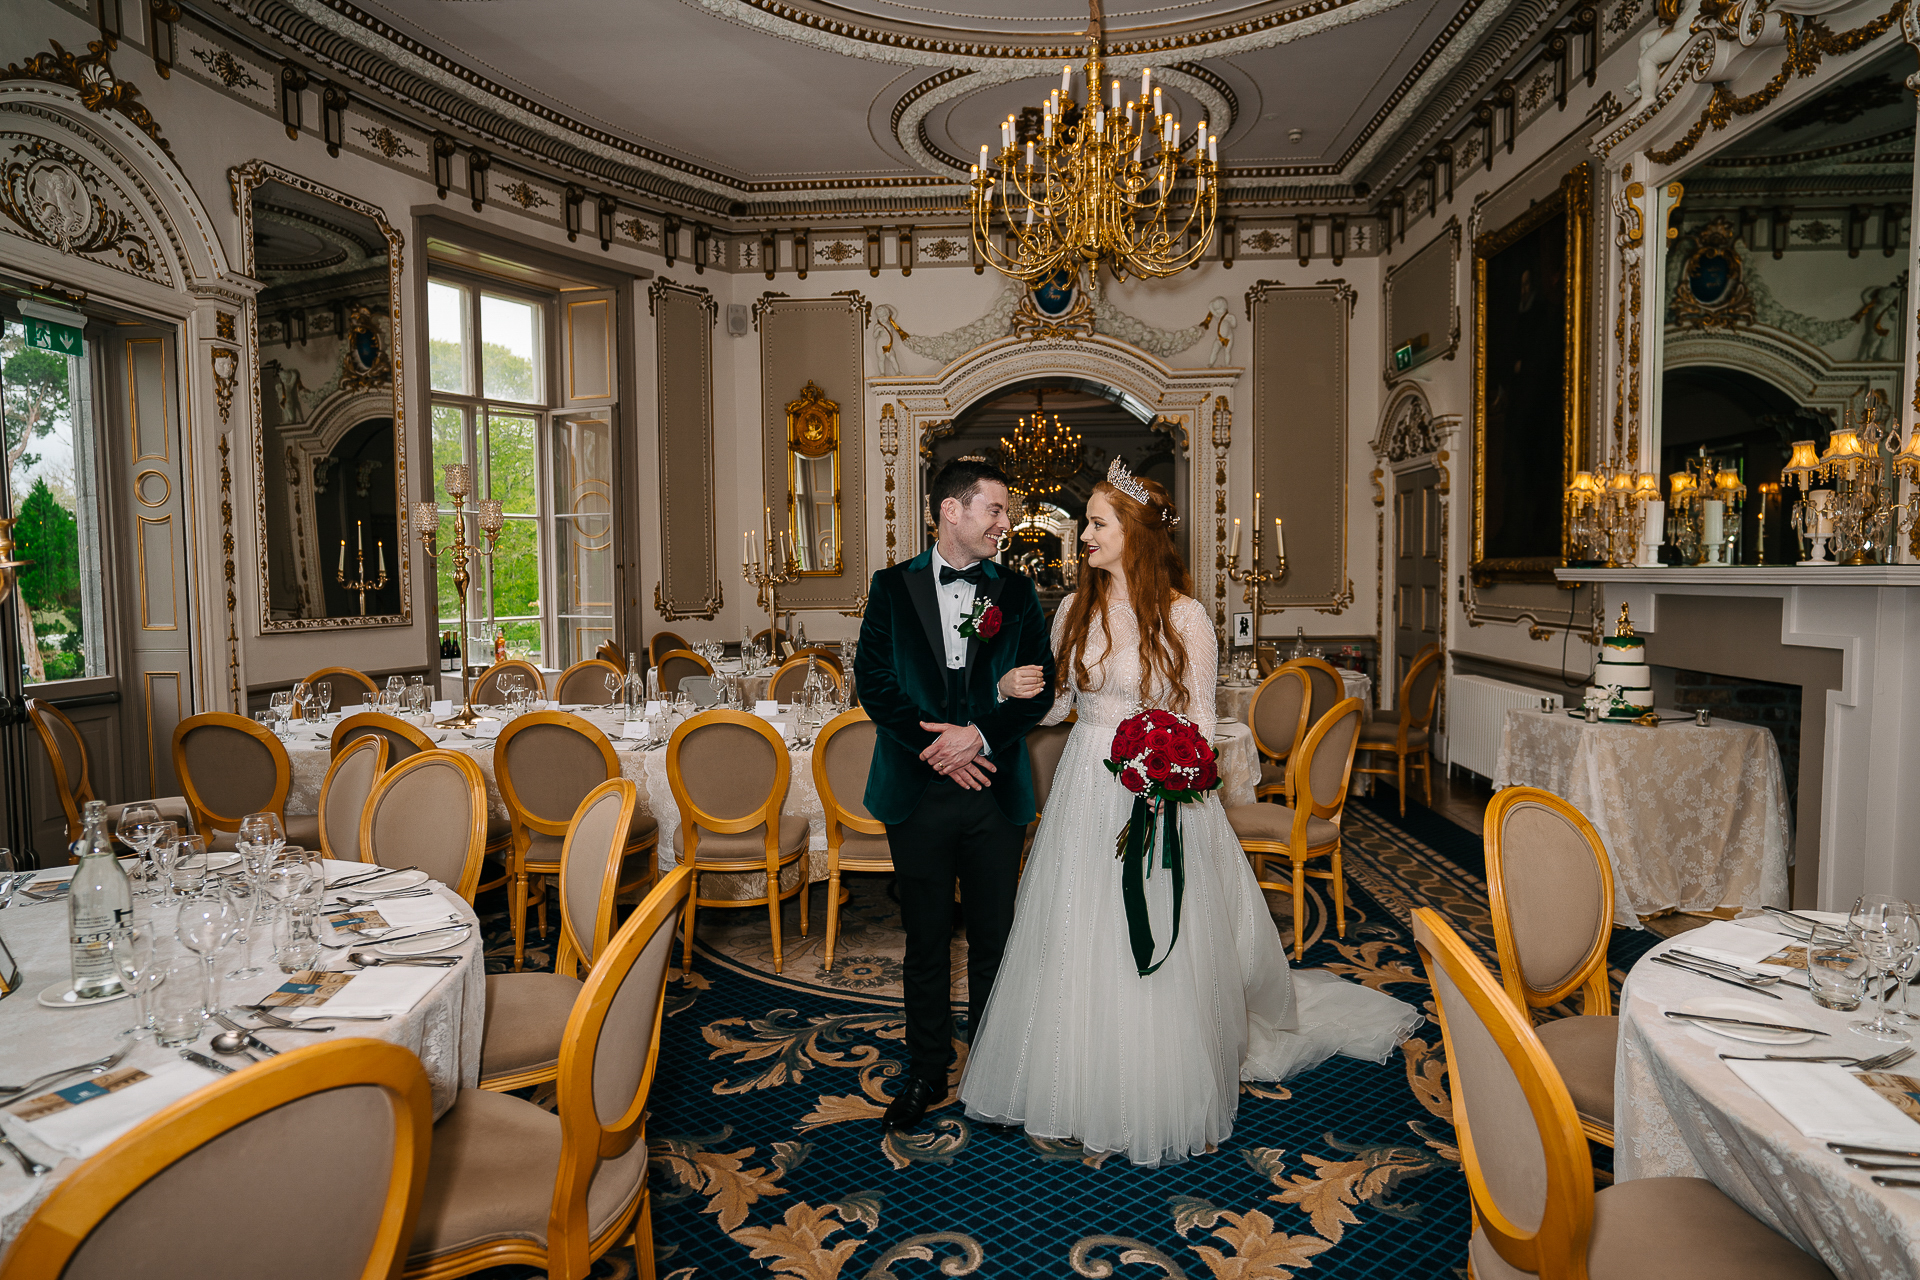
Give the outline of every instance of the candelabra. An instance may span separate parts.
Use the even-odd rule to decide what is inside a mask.
[[[1708,456],[1703,445],[1697,456],[1669,477],[1668,539],[1679,551],[1682,565],[1726,566],[1733,564],[1733,550],[1740,529],[1739,516],[1747,491],[1736,470]]]
[[[1761,483],[1756,486],[1758,497],[1758,507],[1757,511],[1758,529],[1756,565],[1765,565],[1766,543],[1766,525],[1769,511],[1772,505],[1778,501],[1782,486],[1777,483]]]
[[[454,558],[453,577],[460,604],[460,622],[463,654],[460,659],[461,709],[453,718],[440,723],[444,727],[470,727],[477,719],[469,700],[468,661],[464,651],[472,642],[468,619],[468,590],[471,579],[469,566],[484,558],[491,561],[504,522],[503,503],[496,499],[477,499],[473,507],[485,544],[467,541],[465,500],[470,490],[470,469],[464,464],[455,463],[444,466],[444,487],[452,506],[452,543],[448,553]],[[439,509],[434,501],[419,501],[414,504],[414,530],[428,559],[439,559]]]
[[[1877,396],[1869,396],[1858,430],[1849,427],[1850,413],[1843,417],[1842,428],[1831,433],[1827,450],[1815,457],[1813,441],[1796,441],[1782,478],[1798,485],[1803,495],[1792,511],[1795,531],[1812,540],[1830,538],[1835,562],[1850,565],[1875,564],[1890,556],[1894,536],[1901,527],[1912,522],[1912,513],[1895,501],[1886,463],[1889,434],[1879,421],[1882,408]],[[1897,456],[1893,474],[1904,474],[1909,467],[1920,466],[1911,444]],[[1832,497],[1817,506],[1813,501],[1814,483],[1828,481]],[[1816,547],[1810,563],[1825,563],[1820,548]]]
[[[1577,472],[1565,495],[1570,517],[1568,524],[1571,542],[1586,558],[1603,562],[1605,568],[1618,568],[1631,562],[1641,541],[1649,502],[1659,502],[1657,479],[1650,473],[1634,473],[1609,460],[1592,471]]]
[[[792,550],[791,540],[785,529],[775,533],[769,506],[765,511],[766,555],[761,555],[755,531],[745,531],[744,538],[743,578],[756,588],[756,605],[766,608],[769,620],[768,639],[770,653],[777,654],[779,636],[777,590],[779,586],[797,580],[801,567]]]
[[[1271,571],[1262,569],[1262,537],[1260,523],[1261,494],[1256,492],[1254,500],[1250,566],[1244,570],[1239,567],[1240,521],[1235,518],[1233,548],[1226,558],[1226,575],[1229,580],[1243,584],[1243,599],[1252,611],[1252,639],[1256,653],[1259,645],[1263,612],[1262,589],[1268,582],[1277,582],[1283,578],[1287,566],[1282,519],[1275,517],[1276,565]]]
[[[360,616],[367,616],[366,596],[368,591],[376,591],[385,586],[388,580],[388,574],[384,556],[384,541],[377,541],[378,577],[370,580],[366,575],[364,559],[364,537],[363,522],[356,520],[356,577],[350,581],[345,574],[346,544],[343,538],[340,543],[340,557],[336,575],[337,582],[347,590],[358,594]]]
[[[1893,458],[1893,471],[1896,482],[1903,477],[1920,487],[1920,423],[1917,423],[1906,444]],[[1920,519],[1916,519],[1916,506],[1920,501],[1920,495],[1913,495],[1912,491],[1906,504],[1905,525],[1909,532],[1908,554],[1916,559],[1920,559]]]

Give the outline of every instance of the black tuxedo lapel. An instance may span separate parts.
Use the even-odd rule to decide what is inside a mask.
[[[997,605],[1008,579],[1004,573],[989,569],[988,575],[976,590],[976,596],[983,591],[990,602]],[[965,654],[965,668],[970,682],[976,658],[983,646],[983,642],[977,638],[968,638]]]
[[[926,555],[927,563],[924,568],[906,572],[903,576],[910,597],[922,623],[936,668],[944,673],[947,663],[945,645],[941,630],[940,614],[935,592],[933,563],[931,553]]]

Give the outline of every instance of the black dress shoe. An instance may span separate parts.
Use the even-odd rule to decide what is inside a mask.
[[[900,1092],[889,1104],[883,1119],[883,1128],[888,1131],[908,1130],[917,1126],[929,1108],[938,1098],[935,1087],[917,1076],[909,1079]]]

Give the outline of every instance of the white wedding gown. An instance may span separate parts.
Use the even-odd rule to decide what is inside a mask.
[[[1112,650],[1100,665],[1098,628],[1087,644],[1091,690],[1073,689],[1069,665],[1060,663],[1061,695],[1044,723],[1059,723],[1071,707],[1078,710],[1022,880],[1010,939],[980,1027],[975,1030],[960,1093],[968,1115],[993,1123],[1019,1124],[1035,1136],[1078,1140],[1091,1152],[1123,1152],[1138,1165],[1177,1161],[1216,1147],[1232,1133],[1241,1080],[1281,1081],[1341,1053],[1382,1063],[1423,1019],[1413,1006],[1323,971],[1291,971],[1276,925],[1216,793],[1179,809],[1186,878],[1181,931],[1167,961],[1151,976],[1139,977],[1130,948],[1114,844],[1134,798],[1104,766],[1118,723],[1144,705],[1167,705],[1168,689],[1139,697],[1138,634],[1130,605],[1109,608]],[[1189,715],[1210,738],[1214,729],[1215,635],[1199,602],[1181,596],[1171,615],[1187,648],[1186,686],[1194,695]],[[1157,868],[1145,883],[1157,959],[1166,952],[1171,929],[1171,876]],[[1057,652],[1071,597],[1057,612],[1053,640]]]

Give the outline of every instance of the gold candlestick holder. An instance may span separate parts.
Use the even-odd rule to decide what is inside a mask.
[[[1287,560],[1283,545],[1277,552],[1275,567],[1271,570],[1262,569],[1262,534],[1256,514],[1251,537],[1251,562],[1248,568],[1240,569],[1237,550],[1226,557],[1226,575],[1229,580],[1243,584],[1243,600],[1253,612],[1252,637],[1256,660],[1261,636],[1261,620],[1264,612],[1260,593],[1266,583],[1280,581],[1286,572]]]
[[[336,570],[336,581],[347,590],[358,594],[360,617],[368,616],[366,596],[369,591],[376,591],[385,586],[389,579],[384,563],[384,542],[376,542],[380,557],[380,565],[377,578],[370,579],[366,576],[363,538],[356,538],[356,577],[350,581],[344,572],[345,540],[341,541],[341,554],[342,567]]]
[[[468,590],[471,580],[470,565],[476,565],[481,557],[491,560],[504,523],[503,502],[495,499],[477,499],[472,514],[477,516],[485,544],[467,541],[465,500],[469,490],[470,471],[464,464],[447,464],[444,487],[452,503],[453,541],[447,553],[453,557],[453,577],[460,600],[461,649],[460,666],[462,708],[452,718],[438,723],[443,727],[471,727],[477,719],[470,702],[467,649],[472,643],[468,618]],[[440,511],[433,501],[420,501],[414,505],[414,529],[428,558],[437,560],[441,551],[438,544]]]
[[[778,655],[779,630],[777,592],[779,586],[795,581],[800,576],[801,566],[789,547],[776,540],[768,507],[765,522],[766,531],[765,554],[760,558],[743,560],[743,578],[756,588],[756,606],[765,608],[769,618],[768,641],[770,655]]]

